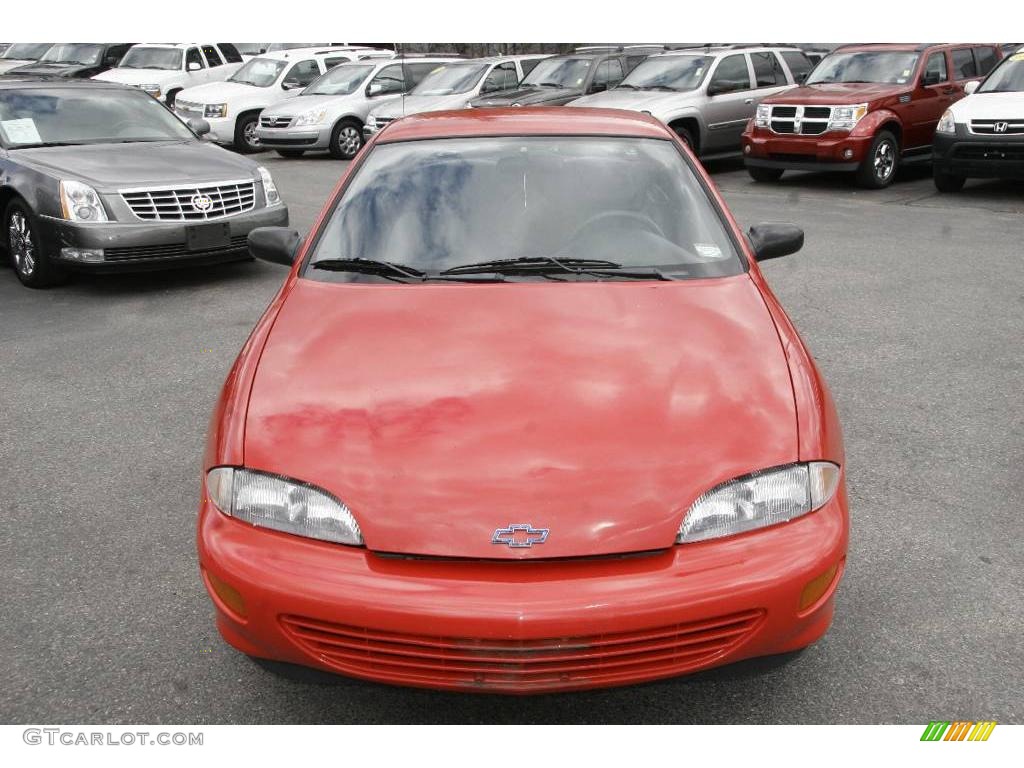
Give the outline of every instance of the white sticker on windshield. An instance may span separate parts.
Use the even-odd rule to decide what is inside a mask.
[[[11,143],[24,144],[39,143],[43,142],[32,118],[13,119],[12,120],[0,121],[0,126],[8,139]]]
[[[723,254],[721,250],[717,245],[702,243],[695,243],[694,247],[700,257],[708,259],[718,259],[723,258]]]

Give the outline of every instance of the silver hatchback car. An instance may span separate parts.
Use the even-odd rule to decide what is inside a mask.
[[[766,47],[706,47],[678,50],[650,56],[633,70],[614,88],[574,100],[568,106],[616,108],[643,112],[657,118],[673,129],[702,158],[738,153],[741,148],[741,135],[748,121],[754,117],[759,101],[800,84],[814,66],[798,48]]]
[[[261,112],[256,134],[263,146],[275,150],[284,157],[299,157],[307,151],[326,150],[338,159],[352,159],[363,145],[363,126],[368,113],[379,104],[411,89],[429,73],[442,65],[457,60],[449,57],[410,57],[401,60],[361,61],[335,67],[306,87],[299,96],[269,106]]]

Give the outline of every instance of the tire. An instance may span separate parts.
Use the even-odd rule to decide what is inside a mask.
[[[299,149],[278,149],[276,151],[278,155],[284,158],[300,158],[305,154],[305,150]]]
[[[329,149],[331,156],[337,159],[348,160],[354,158],[363,145],[362,126],[357,120],[346,118],[338,122],[332,131]]]
[[[233,145],[236,151],[243,154],[252,154],[263,150],[260,140],[255,135],[255,130],[258,124],[258,113],[251,113],[240,116],[236,122]]]
[[[857,171],[857,184],[866,189],[881,189],[889,186],[895,178],[899,166],[900,148],[898,140],[892,132],[883,130],[876,135],[869,150]]]
[[[673,128],[673,129],[682,142],[696,155],[697,153],[697,148],[696,141],[690,130],[682,126]]]
[[[27,204],[19,200],[14,200],[8,204],[3,216],[4,240],[10,261],[18,278],[24,286],[32,288],[42,288],[59,283],[66,277],[66,273],[50,260],[41,250],[38,220]]]
[[[748,166],[747,169],[749,175],[755,182],[764,183],[776,182],[780,180],[784,172],[782,169],[778,169],[757,167],[752,167]]]
[[[944,172],[933,166],[933,178],[935,187],[939,192],[946,193],[952,193],[959,192],[963,187],[966,181],[966,177],[955,175]]]
[[[165,103],[167,107],[173,110],[175,101],[177,96],[181,89],[176,89],[168,93],[165,98]]]

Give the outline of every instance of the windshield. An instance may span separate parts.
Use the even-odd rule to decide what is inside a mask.
[[[443,65],[431,72],[410,92],[415,95],[427,95],[431,96],[463,93],[472,89],[477,83],[487,68],[487,65],[468,63]]]
[[[649,138],[559,137],[493,137],[411,141],[377,146],[371,151],[332,214],[315,249],[311,267],[319,261],[361,259],[388,261],[430,273],[483,261],[529,257],[540,258],[604,260],[626,267],[656,266],[681,277],[709,277],[737,274],[744,268],[708,196],[673,143]],[[316,269],[307,276],[339,281],[363,281],[369,276]]]
[[[50,43],[17,43],[10,46],[3,54],[0,58],[16,60],[37,60],[41,57],[54,45]]]
[[[704,78],[712,59],[706,56],[688,55],[684,56],[661,56],[647,59],[630,72],[617,88],[628,88],[657,90],[688,91],[697,88]]]
[[[175,48],[142,48],[134,47],[128,52],[119,64],[119,68],[142,69],[176,70],[181,69],[183,51]]]
[[[1024,92],[1024,53],[1018,53],[1007,58],[993,71],[979,88],[977,92],[981,93],[998,92]]]
[[[373,66],[361,65],[341,65],[330,70],[311,84],[303,91],[301,95],[346,95],[355,92],[373,70]]]
[[[308,48],[325,47],[330,47],[334,44],[328,43],[272,43],[267,47],[266,52],[282,51]]]
[[[89,89],[89,94],[80,88],[37,87],[0,90],[0,137],[6,147],[15,149],[36,146],[164,141],[169,140],[192,140],[196,138],[185,125],[157,101],[135,89],[104,89],[101,95]]]
[[[542,60],[521,83],[522,86],[546,86],[576,88],[582,87],[592,62],[590,58],[559,58]]]
[[[234,82],[247,84],[259,87],[268,87],[274,84],[281,73],[287,65],[287,61],[258,57],[248,61],[229,78],[227,82]]]
[[[42,56],[41,61],[50,63],[77,64],[90,66],[99,64],[103,50],[102,46],[97,44],[58,44],[53,46]]]
[[[804,82],[808,85],[826,83],[861,83],[904,84],[910,82],[917,65],[919,54],[912,52],[874,51],[865,52],[833,53],[822,60]]]

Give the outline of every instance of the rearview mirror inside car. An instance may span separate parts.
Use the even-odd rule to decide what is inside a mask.
[[[964,87],[964,92],[968,95],[972,94],[976,92],[981,82],[973,80],[966,83]]]
[[[788,255],[799,251],[804,243],[804,233],[802,229],[791,224],[771,223],[763,223],[752,226],[749,230],[748,237],[758,261],[762,261]]]
[[[250,254],[255,258],[272,263],[288,266],[293,264],[302,241],[301,237],[296,230],[284,227],[261,227],[253,229],[248,235],[247,243]]]

